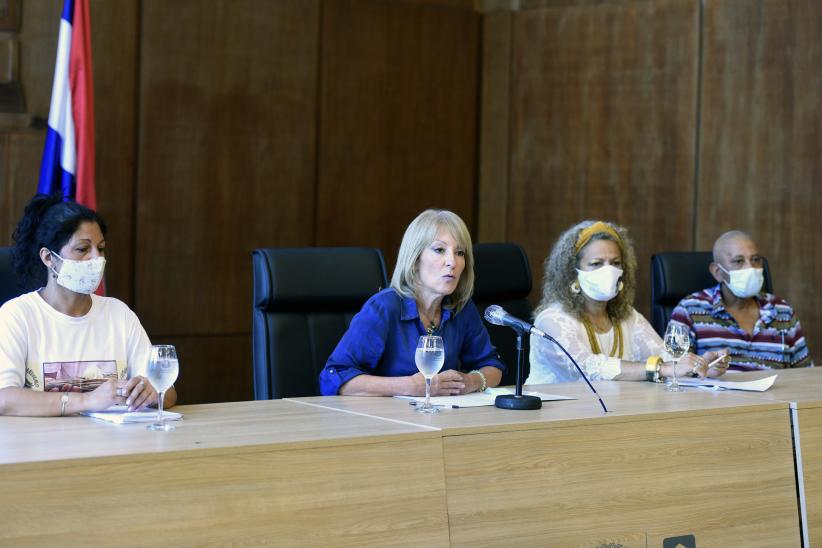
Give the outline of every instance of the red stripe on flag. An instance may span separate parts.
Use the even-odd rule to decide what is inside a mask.
[[[69,77],[72,94],[72,103],[76,140],[76,201],[96,211],[95,168],[95,148],[92,53],[91,48],[88,0],[75,0],[73,22],[73,29],[69,69]]]
[[[74,118],[76,153],[76,188],[75,201],[93,210],[97,210],[95,179],[95,130],[93,88],[93,68],[90,33],[89,0],[75,0],[73,19],[72,42],[69,63],[69,82],[72,94],[72,106]],[[105,279],[94,293],[105,296]]]

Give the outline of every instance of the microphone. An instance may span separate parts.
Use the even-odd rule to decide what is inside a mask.
[[[484,316],[487,321],[492,324],[510,327],[520,334],[524,334],[528,333],[540,336],[554,343],[569,359],[597,398],[605,413],[609,412],[608,411],[602,399],[583,371],[574,359],[560,343],[556,339],[533,326],[533,325],[517,318],[509,314],[500,305],[490,305],[486,310]],[[517,379],[518,385],[521,382],[518,370]],[[517,389],[517,394],[521,394],[521,385]]]
[[[510,327],[523,334],[534,334],[543,337],[547,337],[546,334],[532,325],[509,314],[500,305],[491,305],[486,308],[484,316],[485,320],[492,324],[497,325]]]

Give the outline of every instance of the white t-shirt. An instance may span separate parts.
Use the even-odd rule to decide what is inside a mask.
[[[91,390],[109,378],[122,379],[145,373],[151,343],[136,315],[122,302],[114,298],[91,295],[92,304],[88,313],[81,317],[71,317],[56,311],[35,290],[6,302],[0,309],[0,387],[23,387],[42,391]]]
[[[621,359],[603,354],[593,354],[583,322],[564,311],[560,303],[552,303],[537,316],[534,323],[536,327],[557,340],[568,352],[591,380],[610,380],[621,373]],[[526,384],[545,384],[576,381],[581,379],[580,375],[569,359],[554,343],[532,334],[530,341],[530,373]],[[644,362],[649,357],[655,355],[661,356],[665,361],[672,359],[664,349],[663,341],[644,317],[632,308],[629,317],[621,322],[623,349],[622,358],[627,361]],[[600,349],[608,352],[613,348],[614,332],[613,327],[606,333],[596,335]]]

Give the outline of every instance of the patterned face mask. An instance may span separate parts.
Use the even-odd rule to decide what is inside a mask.
[[[53,251],[49,250],[52,255],[58,257],[62,262],[62,267],[58,273],[52,266],[51,270],[56,276],[56,283],[74,292],[84,294],[91,294],[96,290],[102,280],[106,262],[104,256],[82,261],[77,260],[65,259]]]
[[[735,296],[739,298],[746,298],[751,297],[759,293],[764,281],[764,269],[760,268],[749,268],[729,271],[719,265],[720,269],[729,275],[729,282],[725,282],[728,287]]]

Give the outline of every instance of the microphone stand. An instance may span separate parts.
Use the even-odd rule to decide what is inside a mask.
[[[522,341],[522,334],[521,330],[517,329],[516,347],[517,353],[515,395],[498,395],[495,399],[495,406],[502,409],[521,410],[535,410],[542,408],[542,401],[538,396],[522,395],[523,382],[522,375],[523,354]]]
[[[490,305],[485,312],[485,320],[492,324],[510,327],[517,332],[517,347],[516,391],[514,395],[500,395],[495,400],[495,406],[500,408],[513,409],[538,409],[542,406],[540,398],[533,396],[522,396],[522,380],[522,335],[533,333],[550,341],[560,348],[575,367],[583,379],[597,398],[604,412],[609,413],[601,397],[576,361],[556,339],[531,325],[507,314],[503,308],[497,305]]]

